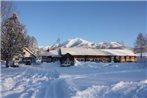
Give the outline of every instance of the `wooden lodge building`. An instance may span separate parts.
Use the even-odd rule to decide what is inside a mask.
[[[18,66],[19,66],[20,63],[26,64],[28,61],[30,66],[31,63],[35,63],[36,61],[36,57],[31,50],[26,47],[25,46],[22,50],[22,53],[15,55],[12,60],[14,64],[11,64],[11,66],[15,66],[13,67]]]
[[[111,62],[136,62],[136,54],[133,53],[133,51],[126,49],[98,49],[82,48],[61,48],[57,50],[53,50],[48,52],[47,51],[42,53],[42,62],[52,62],[57,61],[59,60],[62,66],[67,66],[74,65],[75,60],[81,61],[84,62],[90,61],[91,62],[104,62],[102,63]]]

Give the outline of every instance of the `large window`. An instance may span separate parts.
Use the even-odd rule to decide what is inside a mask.
[[[128,55],[126,58],[126,61],[130,61],[130,57]]]
[[[85,61],[85,59],[83,58],[77,58],[78,61]]]
[[[133,62],[137,61],[136,60],[136,59],[133,55],[131,58],[132,63]]]
[[[121,58],[121,62],[125,62],[125,57],[123,55]]]

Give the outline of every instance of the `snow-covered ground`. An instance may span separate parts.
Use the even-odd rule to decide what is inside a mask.
[[[45,63],[29,66],[22,66],[18,68],[6,68],[2,67],[1,70],[1,84],[2,88],[1,90],[2,98],[147,98],[147,64],[140,63],[120,63],[122,64],[116,63],[94,63],[88,62],[86,63],[76,62],[76,66],[68,67],[60,67],[59,62],[55,62],[57,63]]]

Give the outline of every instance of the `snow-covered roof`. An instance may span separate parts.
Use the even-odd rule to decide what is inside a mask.
[[[57,50],[53,50],[49,52],[45,51],[41,51],[41,55],[43,56],[47,56],[58,57],[59,55],[58,56],[58,51]]]
[[[26,47],[24,47],[23,50],[27,51],[29,54],[35,57],[36,57],[32,51]]]
[[[61,48],[62,55],[63,54],[70,53],[72,55],[99,55],[104,56],[108,55],[121,56],[136,56],[136,54],[134,54],[132,50],[126,49],[97,49],[83,48]]]
[[[100,49],[103,51],[108,53],[112,55],[119,56],[136,56],[136,55],[132,50],[126,49]]]
[[[126,49],[98,49],[84,48],[61,48],[61,51],[62,55],[67,54],[65,53],[70,53],[72,55],[87,55],[92,56],[92,55],[107,56],[136,56],[136,54],[134,54],[132,50]],[[58,49],[56,50],[50,50],[50,52],[44,51],[41,52],[41,55],[44,56],[51,56],[56,57],[54,56],[59,56],[58,53]]]
[[[108,55],[106,53],[100,50],[98,51],[94,51],[97,49],[83,48],[61,48],[62,55],[63,54],[70,53],[72,55]]]
[[[33,54],[33,52],[29,49],[26,47],[22,48],[31,54]]]

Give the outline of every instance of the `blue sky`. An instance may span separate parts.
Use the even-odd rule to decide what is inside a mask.
[[[74,38],[77,37],[83,38],[83,39],[95,42],[108,42],[113,41],[124,42],[125,45],[129,46],[133,46],[137,35],[140,31],[141,32],[145,34],[147,33],[147,2],[138,2],[140,1],[134,2],[99,2],[65,2],[66,1],[59,2],[40,1],[34,2],[28,1],[15,1],[14,3],[18,13],[18,15],[21,21],[26,27],[28,34],[36,37],[39,45],[42,46],[50,45],[56,42],[57,38],[60,37],[62,43],[68,39]]]

